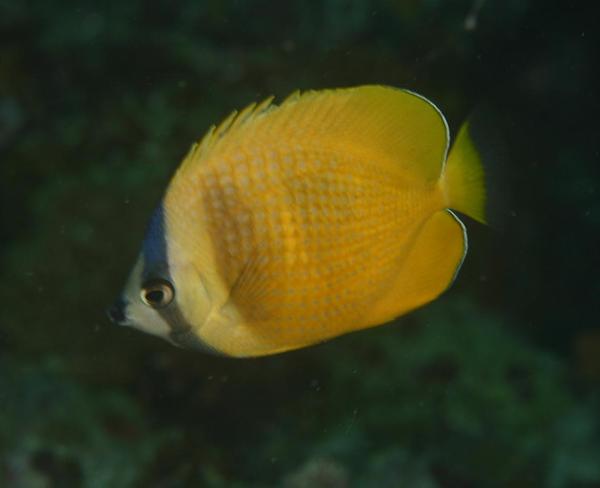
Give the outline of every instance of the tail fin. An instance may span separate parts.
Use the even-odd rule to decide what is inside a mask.
[[[448,207],[458,211],[482,223],[486,223],[486,199],[485,176],[480,154],[473,142],[471,136],[469,122],[467,121],[462,126],[448,156],[441,183],[443,187]]]

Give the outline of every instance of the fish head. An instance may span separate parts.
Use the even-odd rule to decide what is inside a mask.
[[[149,334],[160,337],[177,346],[206,350],[212,349],[201,341],[201,330],[210,312],[212,304],[200,271],[184,250],[165,233],[165,227],[161,214],[158,220],[155,214],[151,221],[140,253],[122,292],[115,302],[107,311],[110,320],[117,325],[132,327]]]
[[[140,254],[123,290],[115,302],[107,311],[110,320],[117,325],[134,327],[144,332],[169,340],[170,326],[161,312],[172,304],[176,293],[174,284],[169,280],[162,277],[144,277],[144,256]]]
[[[115,302],[107,311],[110,320],[117,325],[133,327],[143,332],[160,337],[177,346],[211,351],[211,347],[203,343],[200,337],[202,327],[211,310],[211,301],[198,271],[192,264],[179,263],[170,267],[169,273],[145,273],[144,255],[140,255],[122,292]]]

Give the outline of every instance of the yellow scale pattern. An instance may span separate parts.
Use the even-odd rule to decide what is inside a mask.
[[[251,280],[265,283],[249,286],[234,298],[236,308],[249,324],[258,322],[270,339],[283,335],[288,340],[309,340],[312,334],[327,337],[365,325],[363,317],[398,269],[397,262],[410,244],[410,238],[428,214],[421,189],[407,184],[405,188],[398,184],[398,176],[381,174],[381,165],[372,165],[348,155],[336,154],[330,151],[296,148],[267,149],[250,153],[239,152],[227,160],[209,167],[200,181],[209,232],[216,252],[219,271],[227,287],[233,287],[248,264],[253,263]],[[422,218],[415,219],[415,213],[421,213]]]

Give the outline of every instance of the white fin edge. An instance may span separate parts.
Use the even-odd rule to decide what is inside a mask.
[[[449,152],[450,146],[450,131],[449,126],[445,117],[442,112],[437,106],[436,104],[426,97],[420,94],[408,89],[400,88],[400,90],[410,94],[424,101],[434,108],[437,113],[444,124],[446,136],[446,144],[444,152],[440,175],[438,176],[441,178],[445,170]],[[458,219],[453,213],[454,217]]]
[[[455,270],[453,277],[448,286],[449,289],[456,279],[465,260],[468,250],[468,241],[467,230],[465,225],[453,211],[449,209],[445,209],[455,220],[460,226],[462,230],[463,234],[463,254],[460,261]]]

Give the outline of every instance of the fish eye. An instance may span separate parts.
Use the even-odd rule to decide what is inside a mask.
[[[141,290],[141,298],[144,303],[145,304],[155,309],[164,307],[170,304],[174,297],[175,292],[172,284],[165,280],[153,280],[144,284]]]

